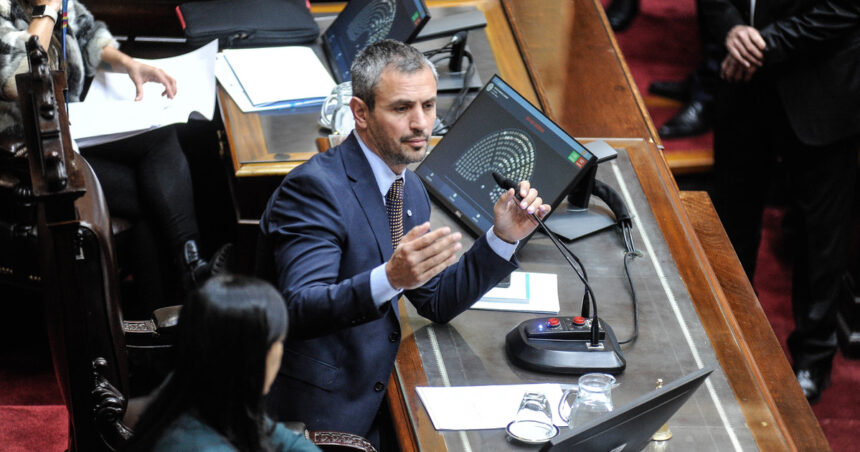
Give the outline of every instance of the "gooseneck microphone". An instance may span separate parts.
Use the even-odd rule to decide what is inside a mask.
[[[599,346],[599,324],[596,300],[593,291],[584,275],[575,264],[569,250],[561,244],[556,236],[545,224],[539,216],[537,211],[531,215],[537,222],[540,227],[549,237],[553,243],[565,258],[584,285],[591,301],[592,311],[591,335],[590,342],[593,347]],[[510,179],[493,170],[492,175],[497,184],[504,190],[514,189],[514,196],[518,201],[522,201],[522,197],[519,195],[517,185]]]
[[[588,304],[592,307],[590,319],[583,317],[552,317],[527,320],[523,322],[506,335],[506,351],[513,364],[532,370],[571,374],[581,374],[591,372],[621,373],[627,365],[612,329],[598,317],[596,297],[584,273],[585,269],[573,253],[559,241],[556,235],[545,224],[536,211],[531,215],[561,253],[584,285],[589,303],[584,299],[583,311]],[[505,190],[514,189],[515,199],[522,201],[517,185],[513,181],[494,171],[492,175],[497,184]]]

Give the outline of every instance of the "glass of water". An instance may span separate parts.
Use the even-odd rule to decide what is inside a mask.
[[[611,391],[615,379],[612,375],[600,373],[591,373],[580,376],[575,399],[568,410],[564,408],[573,392],[565,391],[560,403],[559,412],[563,420],[567,421],[570,428],[582,425],[600,416],[613,410]],[[565,418],[564,413],[569,411],[569,416]]]

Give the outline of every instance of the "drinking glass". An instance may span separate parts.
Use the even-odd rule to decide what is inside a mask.
[[[571,405],[568,401],[573,391],[565,390],[559,405],[559,413],[563,420],[567,421],[570,428],[584,424],[600,416],[613,410],[611,395],[611,389],[615,381],[614,377],[608,374],[598,373],[591,373],[580,376],[575,399]],[[566,411],[569,415],[565,416]]]
[[[513,437],[519,440],[529,442],[539,442],[546,441],[556,435],[558,430],[553,423],[552,418],[552,412],[549,403],[545,394],[534,392],[526,392],[523,397],[517,412],[515,420],[509,424],[507,430]]]

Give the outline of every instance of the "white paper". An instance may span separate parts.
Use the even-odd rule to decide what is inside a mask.
[[[558,314],[560,309],[559,303],[556,274],[527,272],[512,272],[511,277],[511,284],[509,288],[493,288],[471,307],[471,309],[494,310],[553,314]]]
[[[225,49],[223,53],[226,60],[251,103],[256,106],[291,100],[323,98],[330,94],[335,85],[334,81],[311,48],[302,46],[288,46],[245,49]]]
[[[134,101],[136,91],[133,83],[127,74],[98,71],[84,102],[71,103],[69,107],[70,119],[70,130],[73,138],[83,147],[133,135],[151,129],[175,123],[184,123],[195,113],[208,120],[213,118],[215,106],[215,85],[214,66],[217,49],[217,40],[187,54],[174,57],[154,60],[137,59],[144,63],[162,69],[177,81],[177,93],[173,100],[161,95],[165,87],[158,83],[146,83],[143,87],[144,95],[141,101]]]
[[[278,110],[292,108],[309,108],[313,107],[320,108],[324,99],[320,98],[307,99],[296,101],[295,100],[279,102],[256,106],[252,104],[225,58],[223,53],[216,54],[215,71],[215,75],[218,81],[225,90],[231,97],[241,111],[245,113],[261,111]]]
[[[560,384],[541,384],[501,385],[444,387],[416,387],[418,394],[427,411],[436,430],[469,430],[505,428],[515,417],[523,396],[527,392],[538,392],[546,395],[553,414],[553,423],[561,427],[569,425],[558,415],[558,406],[561,399],[562,389]]]

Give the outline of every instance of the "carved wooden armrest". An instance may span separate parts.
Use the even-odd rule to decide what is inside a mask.
[[[331,450],[334,448],[341,449],[355,450],[367,452],[377,452],[372,444],[364,438],[360,436],[348,433],[328,431],[312,431],[310,434],[310,440],[319,447],[324,450]]]
[[[157,309],[153,311],[153,318],[144,320],[123,320],[122,325],[126,340],[127,347],[132,348],[138,347],[149,348],[159,348],[172,346],[181,306],[176,305]]]
[[[26,145],[23,138],[4,136],[0,136],[0,156],[10,158],[26,158]]]

